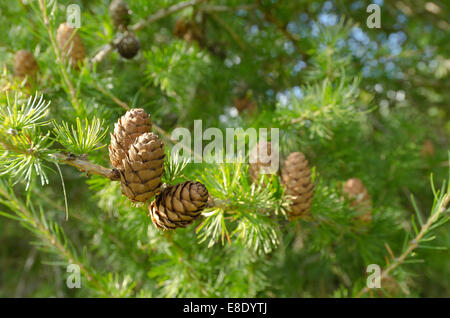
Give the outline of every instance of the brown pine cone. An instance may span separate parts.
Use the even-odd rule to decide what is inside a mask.
[[[256,103],[251,99],[246,96],[245,96],[241,98],[239,97],[237,97],[233,99],[233,104],[236,109],[241,113],[245,110],[247,110],[248,113],[253,113],[256,109]]]
[[[28,75],[28,76],[33,77],[36,73],[38,69],[38,65],[32,53],[26,50],[20,50],[15,54],[14,59],[14,73],[17,77],[22,78],[23,78]]]
[[[433,142],[430,140],[428,139],[424,141],[424,142],[421,149],[421,156],[424,158],[429,157],[433,157],[435,154],[435,148]]]
[[[150,199],[159,192],[161,185],[161,178],[164,172],[164,150],[163,143],[154,133],[142,133],[130,147],[126,157],[122,160],[123,170],[120,171],[121,177],[121,187],[122,193],[128,197],[132,202],[144,202]]]
[[[177,20],[174,27],[173,34],[175,36],[178,38],[183,39],[184,35],[188,32],[188,25],[184,19],[181,18]]]
[[[208,200],[208,192],[205,186],[198,182],[189,181],[164,189],[155,199],[149,207],[150,216],[151,216],[153,224],[158,228],[165,230],[185,227],[193,222],[197,218],[200,216],[202,210],[206,207]]]
[[[356,218],[362,221],[366,222],[370,222],[371,218],[372,209],[371,198],[366,188],[361,180],[357,178],[351,178],[346,181],[343,187],[343,192],[346,197],[351,201],[350,206],[356,208],[364,214],[362,214]]]
[[[272,147],[271,142],[264,141],[260,141],[253,149],[250,154],[250,163],[249,172],[252,182],[257,183],[259,180],[260,176],[263,172],[270,173],[274,173],[275,171],[270,170],[271,165],[271,161]]]
[[[109,155],[112,166],[118,169],[122,169],[122,161],[125,157],[130,147],[141,134],[151,132],[152,127],[150,117],[145,111],[145,109],[135,108],[130,110],[118,120],[118,121],[115,125],[113,134],[111,134],[111,142],[109,146]]]
[[[123,0],[113,0],[109,6],[109,10],[110,16],[113,22],[115,29],[126,29],[126,28],[129,24],[131,20],[131,16],[129,8],[127,3]]]
[[[117,49],[120,55],[123,57],[127,59],[131,59],[136,56],[140,48],[140,43],[137,37],[135,36],[131,33],[127,33],[121,40],[117,45]]]
[[[85,48],[81,39],[78,33],[72,34],[77,30],[66,23],[62,23],[58,28],[56,37],[57,39],[58,46],[61,51],[63,58],[68,58],[74,68],[78,68],[78,63],[83,61],[86,55]]]
[[[293,152],[287,157],[282,170],[282,181],[286,188],[286,194],[293,197],[291,205],[288,213],[291,218],[303,216],[307,215],[310,209],[313,199],[314,185],[311,181],[311,171],[307,160],[303,153],[299,152]]]

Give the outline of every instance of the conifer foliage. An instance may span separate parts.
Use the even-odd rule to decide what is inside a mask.
[[[40,0],[32,1],[0,1],[0,68],[0,296],[60,297],[450,297],[449,164],[450,122],[449,118],[450,82],[448,5],[441,1],[380,1],[381,28],[369,28],[367,7],[372,1],[190,0],[95,0]],[[69,265],[80,268],[81,288],[72,289],[65,283]],[[374,290],[367,283],[369,265],[380,265],[381,288]],[[243,144],[244,154],[227,156]],[[271,154],[279,154],[279,168],[275,163]],[[211,147],[213,140],[223,147]]]

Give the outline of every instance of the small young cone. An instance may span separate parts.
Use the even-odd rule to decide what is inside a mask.
[[[256,109],[256,104],[252,99],[245,96],[243,97],[237,97],[233,99],[233,104],[236,109],[241,113],[245,110],[247,110],[248,113],[253,113]]]
[[[187,21],[184,19],[180,18],[180,19],[176,21],[173,33],[176,37],[180,39],[184,39],[186,42],[190,43],[194,41],[201,43],[202,41],[202,36],[200,30],[198,29],[193,21]]]
[[[207,206],[208,198],[208,191],[204,185],[198,182],[187,181],[183,183],[164,189],[154,200],[149,207],[149,211],[153,224],[158,228],[165,230],[180,228],[185,227],[193,222],[197,218],[200,216],[202,210]]]
[[[370,222],[371,218],[372,209],[371,198],[366,188],[361,180],[357,178],[351,178],[346,181],[343,187],[343,191],[345,196],[351,201],[350,206],[358,209],[362,214],[357,218],[364,222]]]
[[[314,185],[311,181],[311,171],[307,160],[303,153],[299,152],[293,152],[287,157],[282,170],[282,181],[286,188],[286,194],[293,197],[290,208],[288,212],[291,218],[300,217],[307,215],[310,209],[312,203],[314,190]]]
[[[14,59],[14,73],[17,77],[22,78],[26,76],[33,77],[36,73],[38,70],[38,65],[32,53],[26,50],[20,50],[15,54]]]
[[[136,56],[140,48],[140,43],[137,37],[135,36],[131,33],[127,33],[117,45],[117,49],[120,55],[125,58],[127,59],[131,59]]]
[[[131,16],[129,8],[127,3],[123,0],[113,0],[110,5],[109,8],[109,12],[115,28],[116,30],[121,29],[126,29],[126,28],[129,24],[131,20]]]
[[[125,157],[130,147],[141,134],[151,132],[152,127],[150,117],[143,109],[136,108],[130,110],[118,120],[114,127],[114,131],[111,135],[111,142],[109,146],[109,155],[112,166],[118,169],[122,169],[122,161]]]
[[[126,157],[122,160],[123,170],[120,171],[121,179],[121,187],[122,193],[128,197],[132,202],[144,202],[150,199],[159,192],[161,185],[161,178],[164,172],[164,152],[163,143],[154,133],[142,133],[130,147]]]
[[[56,37],[57,39],[58,46],[61,51],[63,58],[68,58],[74,68],[78,68],[78,64],[83,61],[86,55],[84,46],[78,32],[74,34],[74,32],[77,30],[66,23],[62,23],[58,28]]]
[[[187,32],[188,31],[188,27],[186,22],[185,21],[185,20],[180,18],[176,21],[173,32],[174,36],[178,37],[178,38],[182,39]]]
[[[271,173],[275,172],[270,170],[271,164],[272,146],[270,142],[264,141],[260,141],[253,149],[250,154],[250,163],[249,172],[251,179],[254,183],[258,182],[261,174],[266,173]]]

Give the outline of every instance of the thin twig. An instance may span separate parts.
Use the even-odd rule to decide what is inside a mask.
[[[242,40],[240,38],[227,23],[214,13],[212,12],[208,12],[208,13],[224,30],[228,32],[233,39],[238,45],[241,49],[241,50],[245,51],[246,49],[246,47]]]
[[[54,164],[56,165],[60,178],[61,178],[63,193],[65,205],[66,219],[67,222],[69,217],[69,212],[67,196],[64,180],[62,172],[58,164],[56,163]]]
[[[155,14],[151,15],[145,19],[140,20],[139,22],[130,27],[130,30],[135,31],[137,31],[143,28],[147,25],[159,20],[178,11],[180,11],[186,8],[197,5],[208,0],[191,0],[179,3],[178,3],[167,8],[164,8],[156,12]]]
[[[447,205],[450,200],[450,193],[447,193],[437,208],[437,212],[431,215],[425,224],[421,228],[420,232],[418,234],[410,243],[408,247],[401,255],[401,256],[393,260],[393,261],[382,273],[380,277],[380,282],[388,276],[388,274],[404,262],[406,258],[410,255],[413,250],[417,248],[420,242],[429,229],[437,220],[443,211],[445,211]],[[358,298],[367,293],[370,289],[366,286],[355,296]]]
[[[76,167],[79,170],[88,174],[86,175],[99,175],[107,178],[112,181],[116,181],[120,180],[120,172],[116,169],[110,169],[93,163],[84,158],[86,156],[78,156],[73,154],[60,152],[52,154],[53,157],[63,163],[69,165]],[[23,149],[12,144],[5,139],[0,136],[0,145],[5,149],[16,153],[23,154],[31,156],[37,156],[39,154],[30,149]]]
[[[250,10],[254,9],[258,7],[256,4],[245,4],[243,5],[239,5],[234,7],[223,5],[203,5],[200,9],[201,11],[208,12],[226,12],[233,11],[246,10]]]
[[[122,101],[113,94],[104,88],[99,84],[95,82],[93,82],[94,87],[102,93],[107,96],[112,100],[118,105],[128,111],[129,110],[131,109],[129,105],[126,103]]]
[[[182,10],[191,6],[194,6],[209,0],[190,0],[184,2],[178,3],[167,8],[163,8],[151,15],[146,18],[141,20],[135,24],[130,27],[129,26],[129,30],[134,32],[138,31],[142,29],[148,25],[166,17],[174,13]],[[97,63],[103,60],[108,54],[112,52],[115,46],[119,43],[123,36],[123,34],[121,34],[111,42],[113,43],[108,44],[101,50],[91,59],[91,63]]]
[[[40,9],[42,13],[44,24],[49,36],[50,41],[56,57],[56,61],[60,69],[63,78],[68,88],[72,103],[78,112],[81,110],[80,104],[79,104],[76,96],[76,92],[73,86],[65,69],[64,64],[61,57],[61,53],[56,42],[52,31],[50,25],[45,4],[44,5],[44,0],[39,0]],[[73,31],[76,32],[76,30]]]
[[[104,46],[104,48],[99,51],[91,60],[91,62],[92,64],[97,63],[103,60],[106,56],[112,52],[114,48],[113,45],[109,44],[108,44]]]

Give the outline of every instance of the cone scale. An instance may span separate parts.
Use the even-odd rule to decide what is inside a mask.
[[[157,228],[165,230],[180,228],[188,226],[196,219],[200,216],[202,210],[207,206],[208,198],[208,192],[205,186],[198,182],[187,181],[183,183],[164,189],[149,206],[149,213],[153,223]]]
[[[308,214],[312,203],[313,197],[314,185],[311,181],[310,175],[312,174],[307,160],[303,153],[299,152],[294,152],[287,157],[282,170],[282,181],[285,186],[287,195],[292,196],[292,202],[288,212],[290,217],[292,218],[304,216]]]
[[[152,133],[142,133],[130,147],[126,156],[122,161],[123,170],[120,171],[121,177],[121,187],[122,193],[128,197],[132,202],[144,202],[151,199],[154,195],[158,193],[161,186],[161,179],[164,172],[164,151],[163,144],[159,137]]]
[[[152,126],[150,116],[142,109],[136,108],[130,110],[118,120],[114,127],[114,131],[111,135],[111,140],[109,148],[109,155],[112,166],[118,169],[122,169],[123,167],[122,161],[125,157],[130,147],[139,136],[144,133],[151,132]]]

